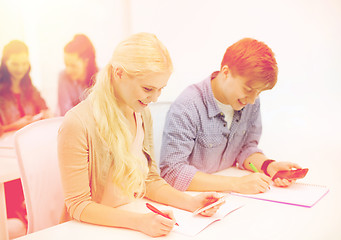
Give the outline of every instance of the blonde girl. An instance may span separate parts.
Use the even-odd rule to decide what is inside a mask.
[[[159,176],[154,159],[152,124],[151,115],[147,105],[158,100],[161,90],[165,87],[172,72],[172,62],[166,48],[153,34],[145,33],[140,33],[133,35],[118,45],[114,52],[110,63],[101,70],[97,75],[95,84],[87,98],[67,113],[59,131],[58,144],[59,159],[66,206],[63,220],[74,219],[85,222],[100,225],[133,229],[154,237],[166,235],[172,230],[175,220],[171,212],[165,212],[171,219],[166,218],[152,212],[144,214],[124,210],[116,207],[129,203],[135,199],[144,197],[157,202],[177,207],[191,212],[218,198],[217,193],[207,193],[198,195],[194,197],[174,189]],[[216,212],[217,208],[213,208],[202,213],[201,215],[210,216]]]

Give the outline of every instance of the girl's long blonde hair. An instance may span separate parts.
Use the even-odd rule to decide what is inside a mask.
[[[93,105],[93,112],[98,131],[104,143],[108,148],[111,155],[110,163],[102,163],[108,166],[113,165],[112,179],[114,183],[121,191],[125,195],[132,198],[136,195],[143,196],[145,192],[146,171],[143,171],[143,165],[140,159],[131,152],[131,145],[133,141],[133,137],[130,131],[125,117],[117,104],[112,83],[112,72],[114,67],[121,67],[129,75],[136,78],[141,78],[148,74],[157,73],[172,72],[173,68],[169,53],[164,45],[159,41],[155,35],[148,33],[139,33],[131,36],[119,44],[114,52],[110,63],[97,74],[96,81],[89,96]]]

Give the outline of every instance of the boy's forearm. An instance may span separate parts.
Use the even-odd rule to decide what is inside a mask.
[[[265,161],[269,159],[263,154],[258,152],[253,154],[252,154],[247,158],[245,160],[243,164],[244,168],[250,171],[253,171],[249,164],[252,163],[256,168],[259,172],[262,172],[261,167],[264,162]]]
[[[236,177],[223,176],[219,175],[208,174],[203,172],[196,172],[187,190],[192,191],[216,191],[221,192],[230,191],[234,191],[236,186]]]

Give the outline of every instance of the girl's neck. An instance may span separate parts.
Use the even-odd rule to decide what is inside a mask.
[[[77,79],[77,83],[78,82],[81,84],[85,84],[86,79],[87,75],[87,71],[84,71],[79,79]]]
[[[127,121],[128,126],[130,131],[132,135],[132,136],[136,136],[136,130],[137,132],[136,123],[135,114],[133,110],[129,107],[125,107],[127,108],[121,109],[121,110]]]
[[[21,79],[19,79],[11,78],[12,83],[11,87],[11,91],[14,93],[20,93],[21,91],[20,85]]]
[[[127,119],[132,118],[130,117],[134,116],[134,112],[133,109],[128,106],[127,105],[122,103],[118,101],[117,103],[119,108],[123,114],[126,118]]]

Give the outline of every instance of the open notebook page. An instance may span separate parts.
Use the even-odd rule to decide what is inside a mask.
[[[193,213],[176,208],[170,207],[162,208],[165,209],[172,210],[175,218],[179,226],[174,226],[174,231],[182,234],[190,236],[194,236],[204,229],[209,225],[214,222],[220,220],[230,213],[238,209],[244,205],[228,198],[226,198],[226,202],[219,208],[216,214],[211,217],[206,217],[199,215],[193,215]]]
[[[269,190],[265,193],[253,194],[248,194],[230,193],[234,195],[240,196],[269,201],[294,205],[306,207],[311,207],[317,203],[320,199],[328,193],[328,188],[324,186],[315,185],[311,184],[299,183],[295,183],[290,186],[286,188],[271,186]]]

